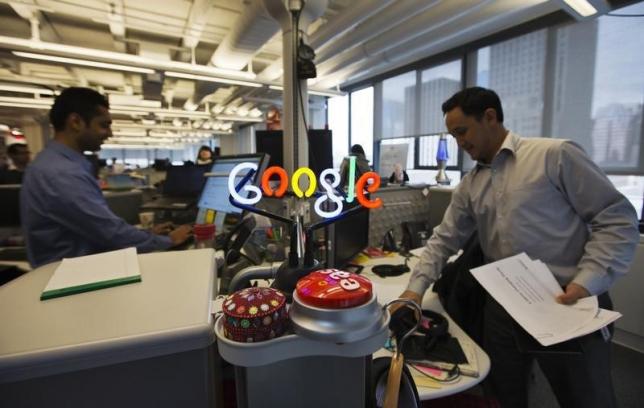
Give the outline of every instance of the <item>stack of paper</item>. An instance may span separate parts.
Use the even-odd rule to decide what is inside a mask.
[[[40,299],[43,300],[115,286],[142,281],[135,247],[125,249],[75,258],[64,258],[54,272],[42,294]]]
[[[556,297],[563,292],[552,273],[543,262],[531,260],[525,253],[521,254],[470,270],[476,279],[517,322],[543,346],[548,346],[588,334],[598,330],[621,317],[620,313],[598,308],[597,296],[580,299],[573,305],[563,305],[556,302]]]

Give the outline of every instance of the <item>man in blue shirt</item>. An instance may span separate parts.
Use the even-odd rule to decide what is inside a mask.
[[[67,257],[75,257],[135,246],[140,253],[166,249],[184,242],[191,235],[191,228],[186,225],[178,227],[165,236],[135,228],[113,213],[109,208],[97,182],[92,173],[91,165],[83,155],[83,151],[99,151],[102,143],[112,135],[108,100],[96,91],[86,88],[68,88],[57,97],[50,112],[50,119],[55,131],[54,138],[26,170],[21,192],[21,217],[26,239],[28,258],[31,265],[35,267]]]

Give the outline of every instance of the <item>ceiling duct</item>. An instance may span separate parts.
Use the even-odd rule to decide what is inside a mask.
[[[262,46],[276,34],[280,29],[279,25],[267,12],[261,0],[252,0],[248,6],[238,18],[234,25],[219,45],[211,58],[211,63],[217,67],[231,69],[239,70],[245,67]]]
[[[502,30],[540,17],[556,11],[557,7],[551,2],[543,0],[526,0],[523,8],[517,9],[515,0],[496,0],[474,14],[469,14],[449,25],[437,27],[437,30],[428,32],[423,35],[404,42],[391,49],[366,57],[359,62],[327,77],[315,85],[326,87],[336,86],[351,77],[351,84],[390,69],[392,63],[401,66],[419,59],[451,49]],[[342,86],[350,85],[346,83]]]
[[[360,61],[395,47],[402,43],[431,32],[436,32],[438,28],[454,24],[465,15],[476,15],[486,5],[493,2],[493,0],[478,0],[474,2],[470,0],[452,0],[440,2],[431,2],[436,6],[428,8],[423,12],[419,13],[396,26],[360,45],[318,64],[318,71],[321,77],[329,73],[340,70]]]

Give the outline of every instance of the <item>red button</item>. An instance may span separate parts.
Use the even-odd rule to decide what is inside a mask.
[[[355,274],[334,269],[328,269],[314,272],[299,280],[296,287],[297,295],[302,302],[308,305],[328,309],[333,309],[348,308],[358,306],[368,302],[372,296],[372,285],[369,279]]]

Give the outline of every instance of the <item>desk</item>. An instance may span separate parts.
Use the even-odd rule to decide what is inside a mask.
[[[449,321],[449,330],[450,334],[460,340],[466,340],[473,343],[476,351],[479,369],[479,378],[461,376],[457,382],[444,385],[439,389],[428,388],[419,386],[418,390],[421,400],[434,399],[458,393],[468,389],[481,382],[489,374],[490,360],[486,353],[477,345],[466,334],[445,312],[436,294],[429,289],[425,294],[422,304],[423,308],[443,313]],[[371,272],[371,267],[380,264],[399,264],[404,263],[404,258],[399,255],[370,259],[364,264],[365,267],[362,274],[370,279],[378,296],[378,301],[382,304],[397,298],[406,288],[411,273],[406,273],[397,277],[382,278]],[[418,256],[409,259],[408,266],[412,269],[419,260]],[[374,357],[388,356],[392,354],[383,349],[376,353]],[[411,251],[416,255],[421,254],[422,248]]]
[[[210,312],[214,280],[214,259],[212,249],[145,254],[138,257],[142,278],[141,282],[43,301],[38,298],[59,263],[54,263],[40,267],[0,287],[0,406],[5,407],[130,407],[213,407],[215,398],[215,377],[214,323]]]

